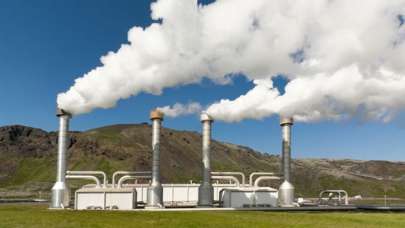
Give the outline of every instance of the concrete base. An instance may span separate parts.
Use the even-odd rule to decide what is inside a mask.
[[[322,212],[322,211],[329,212],[336,212],[343,211],[341,212],[351,211],[355,211],[359,209],[355,206],[339,206],[335,207],[305,207],[283,208],[279,207],[269,208],[214,208],[216,207],[210,208],[182,208],[160,209],[140,209],[130,210],[139,212],[144,211],[144,212],[148,211],[165,212],[174,212],[172,211],[181,212],[185,212],[214,211],[246,211],[279,212],[292,212],[296,211],[305,212],[315,211]]]
[[[362,210],[369,211],[375,211],[396,212],[404,212],[405,210],[405,206],[377,206],[361,205],[362,206],[357,206],[357,208]]]

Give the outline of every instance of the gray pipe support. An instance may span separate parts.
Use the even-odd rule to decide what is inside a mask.
[[[65,180],[66,162],[66,155],[68,140],[69,123],[71,115],[63,110],[59,109],[57,111],[57,116],[59,119],[58,147],[57,160],[57,165],[56,182],[52,189],[52,199],[50,207],[57,209],[61,209],[68,205],[67,193],[66,189],[67,189]]]
[[[198,205],[201,207],[212,207],[213,203],[213,187],[211,181],[211,166],[210,162],[211,144],[211,128],[213,121],[212,117],[205,113],[201,113],[202,131],[202,173],[203,175],[202,182],[199,188],[198,201]]]

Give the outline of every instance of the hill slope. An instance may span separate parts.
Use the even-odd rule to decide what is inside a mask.
[[[384,186],[388,191],[390,196],[405,197],[405,163],[399,162],[339,160],[313,159],[293,160],[293,178],[298,196],[316,196],[319,191],[325,189],[347,189],[351,195],[380,196],[384,194]],[[42,130],[23,126],[7,126],[0,128],[0,196],[25,196],[34,195],[40,191],[48,193],[54,181],[56,159],[57,137],[56,132],[46,132]],[[68,152],[68,170],[101,170],[106,172],[110,175],[116,170],[150,170],[151,164],[151,127],[147,124],[121,125],[109,126],[82,132],[72,132]],[[201,135],[195,132],[181,131],[163,128],[162,132],[161,145],[161,168],[163,182],[186,182],[190,180],[199,181],[201,169]],[[263,154],[246,147],[213,141],[212,146],[212,166],[214,171],[241,171],[248,174],[254,171],[266,171],[279,173],[279,156]],[[389,181],[376,180],[380,178],[390,178]]]

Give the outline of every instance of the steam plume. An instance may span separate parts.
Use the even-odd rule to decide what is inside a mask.
[[[197,0],[159,0],[151,5],[153,19],[157,21],[146,28],[134,27],[128,33],[128,44],[123,44],[117,52],[112,52],[101,58],[102,65],[79,78],[67,92],[58,95],[58,106],[75,115],[88,112],[95,108],[109,108],[114,106],[119,99],[124,99],[142,92],[161,94],[164,88],[199,82],[204,76],[218,83],[227,83],[234,73],[242,73],[257,86],[235,100],[222,100],[209,107],[208,111],[214,118],[229,121],[237,121],[247,118],[262,118],[275,114],[290,115],[301,121],[312,121],[324,119],[340,119],[360,114],[366,118],[388,121],[404,108],[405,82],[405,28],[404,24],[405,0],[308,0],[287,1],[283,0],[220,0],[205,6],[197,4]],[[281,74],[289,80],[285,94],[281,95],[273,86],[271,78]]]
[[[178,103],[177,103],[172,106],[168,106],[160,107],[156,108],[165,114],[165,116],[172,117],[172,118],[184,115],[187,115],[199,113],[203,110],[202,106],[199,103],[193,102],[186,105],[185,105]]]

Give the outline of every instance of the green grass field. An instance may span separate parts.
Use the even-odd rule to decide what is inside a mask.
[[[125,227],[214,227],[295,227],[340,227],[405,227],[405,214],[393,213],[303,213],[267,212],[109,212],[89,211],[85,212],[71,211],[49,211],[45,205],[0,205],[0,227],[26,228],[35,227],[39,228],[50,227],[73,227],[77,228],[88,227],[106,227],[110,228]]]

